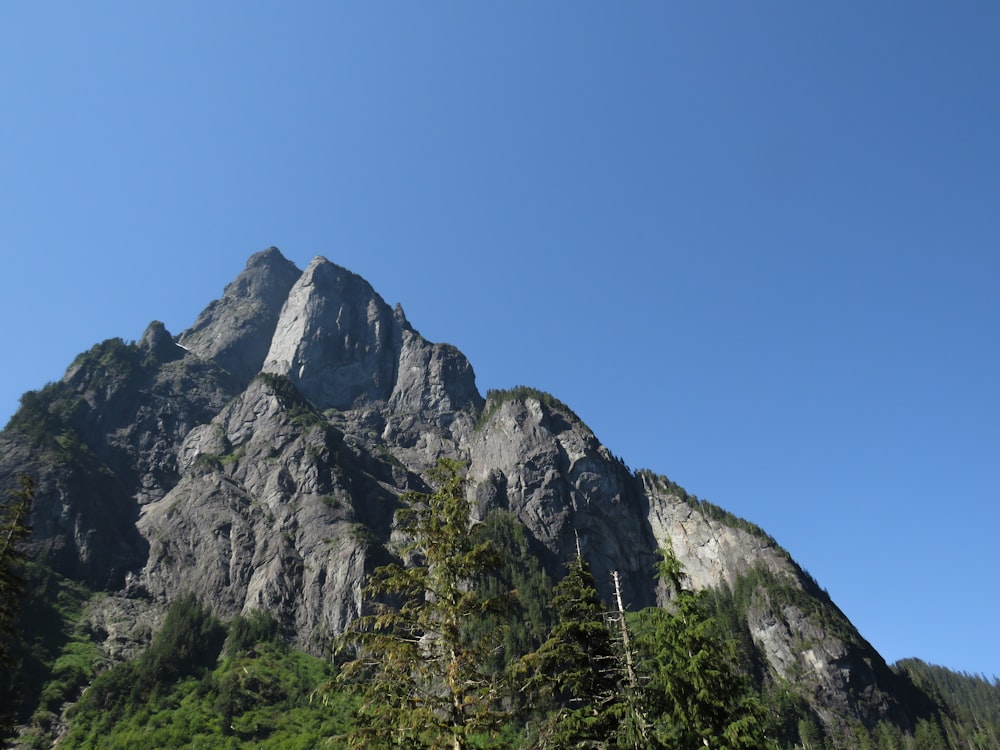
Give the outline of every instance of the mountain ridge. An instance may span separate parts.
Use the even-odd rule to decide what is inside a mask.
[[[134,345],[111,339],[76,357],[61,381],[24,396],[20,409],[0,435],[0,484],[8,486],[21,471],[38,477],[31,554],[62,574],[108,594],[101,616],[142,607],[155,614],[182,593],[194,593],[224,617],[263,609],[275,615],[294,645],[317,654],[361,612],[361,588],[366,572],[395,555],[398,544],[392,521],[400,493],[425,487],[422,477],[441,455],[466,462],[470,496],[481,518],[498,509],[511,512],[523,523],[554,579],[580,544],[606,601],[610,601],[611,571],[621,573],[625,600],[634,608],[669,605],[667,594],[652,576],[658,548],[671,545],[695,588],[741,591],[746,600],[743,626],[771,682],[792,684],[826,726],[886,721],[912,727],[917,715],[905,705],[908,688],[786,551],[759,529],[712,511],[662,476],[628,469],[564,403],[527,387],[480,395],[472,366],[456,347],[427,341],[408,323],[399,305],[391,309],[366,280],[319,255],[301,272],[274,247],[251,256],[245,268],[185,331],[175,337],[155,320]],[[124,627],[121,638],[143,638]]]

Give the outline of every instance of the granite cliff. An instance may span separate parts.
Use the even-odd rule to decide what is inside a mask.
[[[428,341],[360,277],[319,256],[302,272],[272,247],[251,257],[245,269],[186,331],[174,336],[156,321],[135,344],[110,339],[76,358],[61,381],[24,395],[21,408],[0,436],[0,483],[9,488],[20,471],[37,478],[32,554],[62,574],[106,594],[89,614],[112,659],[131,652],[169,601],[192,591],[223,617],[264,608],[276,616],[295,645],[320,654],[358,613],[364,575],[394,554],[393,515],[401,492],[426,488],[422,478],[439,456],[457,457],[468,465],[468,492],[480,516],[502,507],[520,518],[552,577],[559,577],[578,542],[607,598],[611,571],[619,571],[632,608],[669,604],[652,574],[658,548],[672,545],[694,588],[728,592],[743,601],[741,627],[764,679],[790,685],[824,723],[893,721],[905,726],[913,723],[905,686],[808,575],[763,530],[694,498],[662,476],[629,470],[564,403],[526,387],[480,395],[471,364],[455,347]]]

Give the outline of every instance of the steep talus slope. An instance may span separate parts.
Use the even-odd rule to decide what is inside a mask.
[[[301,273],[274,248],[252,256],[246,268],[176,341],[156,322],[135,345],[109,340],[77,358],[60,382],[24,396],[19,412],[0,436],[0,484],[11,488],[19,471],[39,480],[33,519],[35,555],[62,573],[111,594],[95,617],[102,622],[149,621],[170,599],[193,591],[222,616],[264,608],[276,616],[293,642],[318,654],[358,611],[364,575],[398,550],[391,522],[401,492],[425,488],[422,478],[440,455],[467,461],[470,493],[481,516],[501,507],[518,516],[554,578],[579,548],[588,559],[604,598],[610,602],[612,570],[621,574],[624,599],[631,608],[669,604],[653,575],[657,549],[671,544],[695,588],[727,591],[768,681],[793,685],[824,721],[910,721],[900,701],[903,690],[881,659],[807,575],[763,531],[693,499],[669,481],[644,472],[633,474],[564,403],[528,387],[479,395],[472,366],[456,348],[427,341],[361,277],[318,257]],[[96,624],[94,630],[127,639],[127,628]],[[107,653],[126,653],[129,645],[116,642]]]

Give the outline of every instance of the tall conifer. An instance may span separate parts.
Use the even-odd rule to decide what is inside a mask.
[[[540,649],[522,659],[522,668],[527,674],[524,687],[534,696],[538,706],[553,708],[539,729],[538,746],[542,748],[566,748],[597,747],[615,731],[617,722],[614,707],[620,696],[619,689],[620,669],[612,638],[596,588],[596,583],[580,554],[570,563],[567,575],[556,585],[552,602],[555,623]]]
[[[356,620],[342,640],[342,647],[354,650],[354,658],[344,666],[340,679],[357,683],[360,689],[359,729],[348,739],[352,747],[377,748],[467,748],[474,736],[479,743],[500,727],[506,715],[501,707],[505,689],[501,677],[487,668],[487,654],[495,645],[495,638],[469,639],[466,623],[506,604],[505,597],[483,597],[471,583],[499,564],[498,552],[490,542],[476,543],[459,463],[441,458],[429,477],[437,489],[432,493],[408,493],[396,517],[398,529],[410,539],[402,551],[407,564],[391,564],[375,569],[363,591],[371,613]]]
[[[663,559],[659,566],[660,577],[672,592],[671,609],[646,609],[640,618],[639,641],[645,657],[642,668],[648,678],[644,690],[656,746],[668,748],[718,748],[722,750],[757,750],[771,746],[765,736],[764,713],[755,694],[739,668],[735,643],[721,635],[708,615],[703,592],[696,593],[685,588],[683,568],[671,548],[662,551]]]
[[[13,628],[18,613],[21,595],[24,589],[23,566],[25,559],[20,545],[29,537],[30,529],[28,521],[30,508],[34,495],[34,485],[32,479],[21,474],[18,478],[19,489],[10,494],[9,502],[4,506],[0,506],[0,664],[6,660],[8,640],[17,636]]]

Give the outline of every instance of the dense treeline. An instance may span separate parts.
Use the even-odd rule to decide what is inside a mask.
[[[1000,681],[995,676],[991,681],[984,676],[954,672],[943,667],[927,664],[917,659],[906,659],[896,665],[897,670],[906,675],[917,685],[936,699],[943,709],[942,728],[951,746],[965,748],[1000,748]]]

